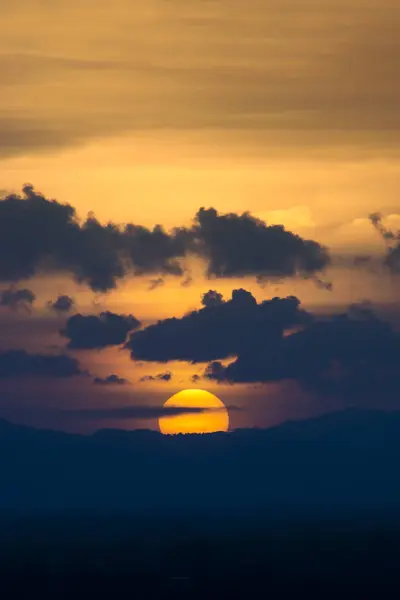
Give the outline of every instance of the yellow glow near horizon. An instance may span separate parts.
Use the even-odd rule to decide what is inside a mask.
[[[218,397],[211,393],[204,390],[196,389],[188,389],[179,392],[170,397],[164,405],[164,407],[195,408],[202,408],[207,409],[203,412],[195,413],[189,413],[178,415],[160,417],[159,424],[160,431],[164,434],[189,434],[210,433],[222,431],[227,431],[229,426],[229,416],[228,411],[223,403]]]

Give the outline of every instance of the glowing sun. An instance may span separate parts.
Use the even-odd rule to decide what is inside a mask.
[[[200,409],[199,412],[190,412],[165,416],[159,418],[159,425],[160,431],[164,434],[188,434],[209,433],[221,431],[227,431],[229,426],[229,417],[228,410],[220,399],[210,392],[198,389],[188,389],[179,392],[172,396],[165,402],[164,407],[188,409]]]

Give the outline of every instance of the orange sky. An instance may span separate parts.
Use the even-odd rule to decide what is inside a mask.
[[[371,212],[382,211],[389,227],[400,229],[400,162],[399,158],[400,40],[395,27],[400,21],[400,4],[395,0],[325,0],[321,3],[286,0],[219,0],[211,3],[192,0],[149,0],[143,2],[92,0],[0,0],[2,31],[0,42],[0,190],[17,191],[28,181],[48,197],[73,204],[82,218],[91,210],[103,222],[161,223],[166,227],[188,224],[200,206],[212,206],[223,212],[249,211],[270,223],[282,223],[295,232],[329,246],[335,256],[384,253],[384,245],[367,218]],[[259,300],[276,295],[296,294],[306,306],[322,310],[368,299],[381,304],[396,301],[400,286],[389,274],[344,268],[340,263],[325,276],[335,284],[332,293],[318,288],[311,282],[289,281],[260,288],[252,279],[218,282],[218,289],[228,297],[233,287],[247,287]],[[199,307],[200,295],[215,285],[200,274],[188,288],[168,277],[163,287],[150,292],[148,279],[123,282],[117,291],[96,299],[100,307],[132,313],[144,321],[176,315]],[[93,310],[93,293],[66,280],[40,279],[31,285],[42,308],[53,293],[73,293],[81,311]],[[89,358],[102,374],[115,369],[129,379],[133,367],[128,357],[109,351]],[[141,384],[150,396],[173,393],[194,372],[192,367],[171,365],[181,379],[160,389],[160,384]],[[158,365],[148,367],[146,373],[160,370]]]

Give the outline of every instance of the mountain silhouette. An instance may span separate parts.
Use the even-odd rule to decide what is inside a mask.
[[[101,430],[89,436],[31,428],[0,420],[0,511],[2,515],[69,514],[83,514],[147,516],[198,515],[224,518],[229,516],[244,517],[251,513],[271,518],[367,516],[383,517],[400,515],[400,480],[398,469],[400,454],[400,413],[355,409],[348,410],[307,420],[288,422],[270,429],[244,429],[226,433],[185,436],[165,436],[153,431]]]

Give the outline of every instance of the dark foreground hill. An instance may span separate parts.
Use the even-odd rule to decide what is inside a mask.
[[[82,436],[17,426],[4,421],[0,422],[0,513],[19,515],[85,513],[102,515],[125,514],[132,516],[172,516],[177,515],[222,516],[246,516],[251,512],[276,517],[315,517],[332,518],[368,514],[400,516],[400,413],[349,410],[302,422],[292,422],[267,430],[244,430],[200,436],[166,436],[150,431],[134,431],[102,430],[91,436]]]
[[[62,597],[205,598],[291,597],[299,593],[314,597],[360,596],[368,593],[383,594],[399,589],[398,560],[400,553],[400,413],[350,410],[302,422],[293,422],[268,430],[241,430],[227,434],[164,437],[154,432],[100,431],[90,437],[32,429],[0,421],[0,579],[8,597]]]

